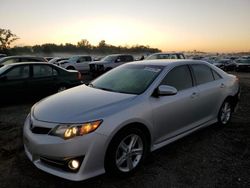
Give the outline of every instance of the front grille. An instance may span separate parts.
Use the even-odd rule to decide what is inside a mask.
[[[51,128],[39,127],[31,126],[30,130],[31,130],[32,133],[37,134],[48,134],[51,130]]]

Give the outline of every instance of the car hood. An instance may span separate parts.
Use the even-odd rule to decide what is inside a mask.
[[[88,121],[99,119],[111,115],[120,110],[122,110],[123,103],[125,106],[137,96],[137,95],[117,93],[102,90],[89,87],[85,85],[80,85],[82,86],[75,87],[48,97],[42,100],[35,105],[32,109],[32,116],[36,119],[40,121],[60,123],[82,123]]]

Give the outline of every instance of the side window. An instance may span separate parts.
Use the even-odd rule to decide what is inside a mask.
[[[193,69],[196,80],[197,85],[203,84],[209,82],[210,82],[214,80],[211,69],[206,65],[196,64],[198,65],[192,65],[192,69]]]
[[[178,59],[177,55],[175,54],[170,54],[169,57],[169,59]]]
[[[91,57],[89,56],[85,56],[87,57],[80,57],[77,62],[78,63],[82,63],[86,62],[91,61]]]
[[[15,59],[9,59],[2,63],[2,65],[5,65],[13,63],[19,62],[18,59],[14,58]]]
[[[57,76],[58,75],[58,71],[56,69],[52,68],[52,72],[53,76]]]
[[[18,66],[13,68],[8,72],[5,74],[8,80],[24,79],[29,77],[29,66],[27,65],[25,66]]]
[[[133,61],[133,57],[128,55],[126,56],[124,56],[124,57],[125,60],[123,61],[128,62]]]
[[[34,65],[33,68],[33,77],[35,78],[48,77],[53,75],[53,71],[52,67],[45,65]]]
[[[85,59],[87,61],[92,61],[92,58],[90,56],[86,56]]]
[[[178,91],[183,90],[189,88],[191,88],[193,86],[191,74],[189,69],[187,65],[181,65],[183,66],[176,67],[169,72],[163,80],[161,84],[164,85],[168,85],[176,88]]]
[[[168,54],[159,54],[157,58],[158,59],[170,59],[170,55]]]
[[[212,73],[213,73],[214,80],[218,80],[222,78],[216,71],[212,69]]]

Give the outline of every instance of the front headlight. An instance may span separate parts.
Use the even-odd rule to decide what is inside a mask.
[[[94,131],[101,125],[102,121],[103,120],[96,120],[98,121],[89,122],[81,124],[77,124],[63,125],[59,125],[53,129],[50,133],[50,135],[58,136],[64,139],[68,139],[72,138],[76,136],[81,136],[90,133]]]

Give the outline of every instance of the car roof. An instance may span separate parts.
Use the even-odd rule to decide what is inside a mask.
[[[200,60],[184,59],[158,59],[154,60],[145,60],[133,62],[129,63],[132,64],[138,64],[147,65],[166,66],[171,65],[175,64],[173,65],[178,65],[194,63],[198,63],[203,64],[201,63],[205,64],[203,63],[210,64],[205,61]]]
[[[158,55],[171,54],[184,54],[181,52],[159,52],[151,54],[152,55]]]
[[[18,58],[38,58],[41,59],[39,58],[45,59],[43,57],[37,56],[9,56],[5,57],[5,59]]]
[[[22,62],[18,63],[13,63],[5,65],[3,66],[7,67],[11,67],[21,65],[28,65],[32,64],[39,65],[37,64],[47,65],[51,65],[55,66],[55,65],[45,62]]]

